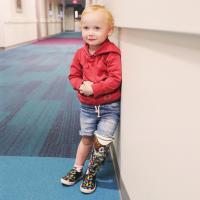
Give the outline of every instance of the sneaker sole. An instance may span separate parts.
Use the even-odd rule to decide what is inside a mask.
[[[75,182],[70,182],[65,180],[61,178],[60,183],[61,181],[61,184],[69,186],[71,186],[75,184],[83,178],[83,176],[79,177]]]
[[[80,190],[82,193],[89,194],[95,191],[96,189],[96,185],[95,188],[92,190],[85,189],[80,186]]]

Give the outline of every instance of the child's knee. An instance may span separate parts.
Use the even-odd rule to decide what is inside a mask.
[[[92,136],[83,136],[81,141],[83,141],[81,142],[85,145],[92,145],[94,141],[94,137]]]
[[[97,140],[97,144],[98,143],[104,146],[110,145],[113,141],[113,138],[103,136],[99,135],[96,131],[95,134],[95,144]]]

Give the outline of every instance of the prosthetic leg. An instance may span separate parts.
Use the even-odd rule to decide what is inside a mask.
[[[113,140],[112,138],[108,138],[100,135],[97,133],[95,133],[95,138],[94,145],[91,156],[86,174],[80,187],[80,190],[84,193],[89,193],[93,192],[96,188],[96,174],[99,169],[105,160],[108,152],[109,151],[109,147]]]

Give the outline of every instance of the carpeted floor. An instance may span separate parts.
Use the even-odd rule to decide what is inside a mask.
[[[74,53],[82,44],[82,40],[78,39],[79,43],[67,43],[63,45],[52,43],[51,39],[47,39],[42,46],[40,42],[3,52],[0,52],[0,155],[41,156],[50,156],[75,157],[75,152],[79,138],[78,134],[79,126],[79,104],[71,87],[67,78],[70,63]]]
[[[80,193],[78,184],[72,187],[63,187],[59,182],[60,179],[73,164],[77,148],[80,138],[78,134],[79,126],[79,104],[75,93],[71,87],[67,78],[70,63],[77,48],[82,47],[82,41],[80,38],[80,33],[62,33],[62,34],[28,45],[0,52],[0,200],[51,200],[68,199],[72,200],[97,199],[119,199],[119,193],[111,160],[112,159],[108,159],[98,177],[98,189],[93,195],[85,195]]]
[[[64,199],[71,200],[119,200],[119,194],[115,179],[111,161],[107,161],[107,162],[99,173],[97,180],[98,189],[93,193],[89,195],[81,193],[79,188],[81,181],[75,185],[70,187],[64,186],[60,184],[59,177],[63,176],[70,167],[73,164],[74,160],[69,158],[35,157],[9,157],[5,156],[0,158],[1,165],[0,166],[1,181],[0,190],[0,199],[3,200],[66,200]]]
[[[76,38],[80,39],[81,37],[81,32],[62,32],[64,33],[60,33],[55,35],[53,35],[48,38],[70,38],[71,39]]]

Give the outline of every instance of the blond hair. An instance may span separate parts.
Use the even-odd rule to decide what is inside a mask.
[[[87,14],[92,12],[99,11],[106,15],[108,24],[108,25],[111,29],[114,25],[114,19],[110,11],[104,6],[96,4],[93,4],[88,6],[83,10],[81,18],[81,20],[83,16]]]

